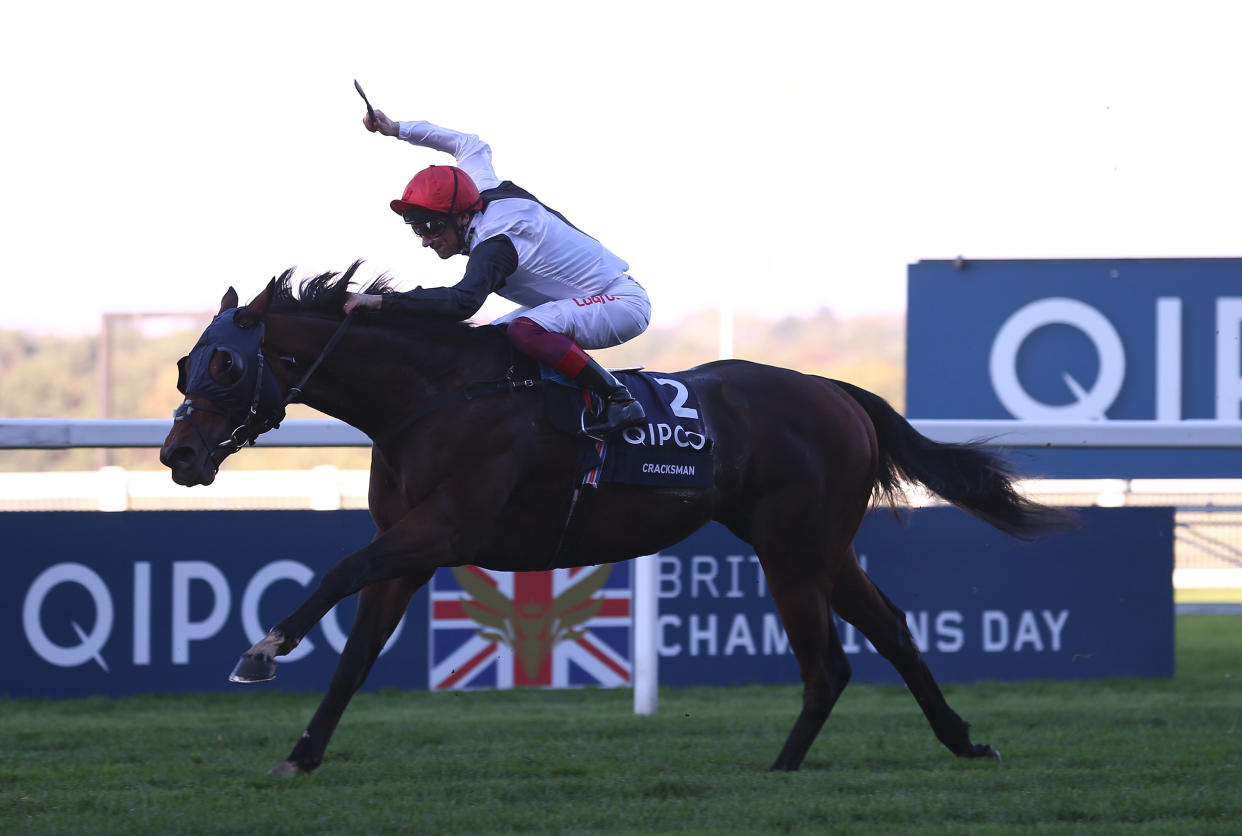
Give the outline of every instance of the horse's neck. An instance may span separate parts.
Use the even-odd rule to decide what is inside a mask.
[[[436,343],[411,332],[353,325],[342,337],[305,384],[300,401],[359,429],[373,437],[383,435],[387,427],[399,421],[430,400],[474,382],[501,374],[495,348],[482,341]],[[336,330],[337,323],[316,323],[314,327],[304,325],[300,328],[278,325],[271,329],[274,346],[288,346],[298,359],[295,378],[300,378],[321,353]]]

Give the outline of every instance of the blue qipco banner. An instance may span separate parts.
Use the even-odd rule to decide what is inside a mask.
[[[858,557],[873,580],[905,613],[914,638],[939,681],[1050,678],[1072,679],[1117,676],[1171,676],[1173,671],[1173,511],[1168,508],[1079,509],[1084,525],[1080,530],[1038,543],[1020,543],[951,507],[915,511],[904,526],[888,512],[872,512],[855,542]],[[753,551],[722,528],[712,525],[660,556],[660,684],[679,685],[798,681],[798,670]],[[896,672],[852,626],[838,620],[839,633],[857,680],[899,682]]]
[[[1238,420],[1242,415],[1242,259],[1104,259],[1096,260],[1037,260],[921,261],[908,268],[906,414],[913,419],[1132,420]],[[1241,450],[1112,450],[1031,452],[1028,470],[1057,477],[1233,477],[1242,471]]]
[[[366,512],[265,511],[261,512],[32,512],[0,515],[6,558],[0,565],[0,617],[6,620],[0,695],[48,697],[224,690],[235,658],[299,603],[323,573],[374,533]],[[1038,544],[1020,544],[951,508],[914,512],[905,528],[884,512],[869,516],[857,541],[858,553],[878,585],[904,610],[916,641],[940,681],[1173,675],[1172,510],[1165,508],[1084,509],[1084,528]],[[632,612],[630,563],[541,573],[493,573],[466,567],[441,572],[419,593],[370,674],[367,687],[434,688],[624,686],[632,682]],[[753,551],[715,523],[658,556],[660,681],[665,686],[797,681],[799,672]],[[325,689],[352,622],[353,597],[333,610],[281,664],[274,687],[292,690]],[[851,626],[840,624],[842,641],[859,680],[897,681],[894,671]]]

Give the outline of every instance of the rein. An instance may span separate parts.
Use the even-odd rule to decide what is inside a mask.
[[[513,377],[515,368],[511,366],[504,378],[467,385],[464,389],[447,394],[428,402],[401,421],[396,427],[374,440],[377,445],[381,445],[391,440],[429,414],[453,403],[468,401],[481,396],[516,392],[522,390],[529,390],[545,386],[550,382],[542,379],[528,378],[520,380]]]
[[[350,311],[336,329],[315,360],[295,385],[290,389],[281,403],[257,428],[250,422],[258,416],[256,411],[261,383],[257,383],[254,403],[248,416],[246,423],[234,430],[228,441],[221,444],[231,446],[230,453],[235,452],[247,444],[253,445],[258,436],[267,431],[278,427],[285,416],[286,407],[300,397],[307,382],[338,343],[351,323],[354,311]],[[263,352],[260,346],[258,357],[261,379],[264,368]]]
[[[538,388],[546,385],[551,381],[535,378],[515,379],[516,364],[511,364],[503,378],[467,385],[464,389],[444,395],[425,404],[401,421],[397,426],[380,437],[372,440],[377,444],[382,444],[412,426],[427,415],[453,403],[469,401],[477,397]],[[342,337],[354,314],[352,310],[330,338],[315,361],[294,387],[290,389],[283,403],[273,414],[276,419],[275,423],[265,421],[265,426],[249,438],[248,443],[253,444],[258,435],[277,426],[284,416],[284,408],[299,397],[305,384]],[[229,451],[234,452],[247,442],[243,442]],[[262,355],[260,351],[260,364],[262,364]]]
[[[300,396],[305,385],[327,356],[337,345],[352,321],[355,312],[351,310],[345,317],[323,348],[319,355],[295,386],[290,389],[280,408],[283,417],[284,407],[293,402]]]

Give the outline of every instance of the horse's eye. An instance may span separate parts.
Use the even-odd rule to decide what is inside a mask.
[[[234,385],[244,377],[245,371],[245,363],[243,358],[234,350],[230,348],[217,349],[215,360],[215,371],[219,380],[226,385]]]

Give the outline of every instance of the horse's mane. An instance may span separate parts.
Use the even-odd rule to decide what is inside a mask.
[[[358,259],[344,273],[328,272],[304,279],[295,285],[295,268],[290,268],[274,279],[274,293],[269,305],[269,312],[284,314],[303,314],[338,320],[344,319],[343,306],[350,289],[350,284],[363,261]],[[434,339],[447,340],[476,332],[474,325],[438,317],[403,315],[399,317],[387,318],[382,322],[396,328],[408,327],[410,321],[417,321],[419,333]],[[393,278],[386,273],[382,273],[369,283],[359,288],[358,292],[369,294],[383,294],[397,291],[392,286]],[[370,320],[372,324],[383,327],[380,320]]]
[[[269,304],[269,311],[273,313],[296,314],[310,314],[337,319],[344,319],[342,307],[350,290],[349,286],[363,261],[354,262],[344,273],[328,272],[304,279],[295,286],[295,268],[290,268],[274,279],[274,294]],[[381,293],[390,291],[391,278],[386,274],[382,274],[360,291],[366,293]]]

